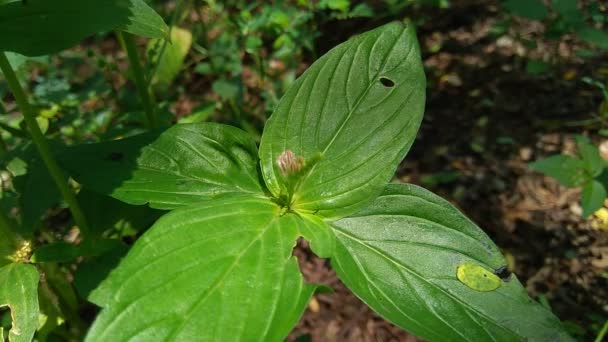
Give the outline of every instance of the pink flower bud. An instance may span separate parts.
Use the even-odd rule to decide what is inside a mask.
[[[285,150],[277,159],[277,163],[283,175],[287,176],[295,174],[301,170],[304,165],[304,160],[301,156],[297,156],[290,150]]]

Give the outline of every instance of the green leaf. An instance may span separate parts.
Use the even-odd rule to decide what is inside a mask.
[[[361,3],[356,5],[355,6],[348,14],[348,18],[370,18],[374,16],[374,10],[369,4]]]
[[[149,41],[148,45],[148,52],[152,51],[155,47],[159,47],[159,51],[152,59],[152,63],[156,65],[154,74],[151,82],[160,91],[166,91],[181,70],[186,56],[192,44],[192,33],[188,30],[177,27],[171,27],[171,42],[161,39],[154,39]]]
[[[567,16],[572,13],[574,12],[578,12],[578,8],[577,4],[578,0],[552,0],[551,3],[552,8],[559,14],[562,16]]]
[[[313,252],[318,256],[322,258],[328,258],[333,255],[335,242],[335,238],[330,226],[322,220],[317,215],[310,215],[305,214],[301,215],[302,220],[298,220],[299,230],[303,237],[310,242],[310,246]]]
[[[526,72],[532,75],[541,75],[547,73],[551,68],[551,64],[548,63],[541,60],[535,60],[531,59],[527,61],[526,68]]]
[[[84,188],[77,195],[78,202],[80,203],[88,222],[91,233],[97,236],[101,236],[107,231],[111,229],[115,231],[119,231],[122,237],[130,233],[134,235],[137,232],[148,228],[165,212],[158,210],[152,209],[147,206],[134,206],[115,199],[111,197],[102,195]]]
[[[168,34],[168,28],[161,17],[142,0],[90,0],[86,1],[76,0],[28,0],[0,5],[0,51],[13,51],[28,56],[49,54],[57,52],[75,45],[81,40],[96,33],[119,29],[138,35],[153,38],[166,38]]]
[[[49,208],[61,202],[61,197],[59,191],[51,177],[47,169],[33,145],[28,143],[22,145],[18,148],[12,151],[5,157],[11,161],[7,163],[7,168],[12,174],[14,178],[12,183],[15,190],[19,195],[18,199],[19,211],[21,218],[21,223],[18,228],[18,233],[26,237],[30,237],[41,225],[41,218]]]
[[[164,21],[162,17],[143,0],[112,0],[115,1],[119,1],[124,8],[124,3],[128,3],[127,7],[130,9],[130,15],[128,20],[118,28],[126,32],[136,35],[149,38],[157,38],[170,39],[169,34],[169,28]]]
[[[556,155],[544,159],[538,160],[529,164],[529,167],[534,170],[556,179],[558,182],[567,187],[576,187],[581,185],[585,179],[583,174],[584,164],[582,160],[568,155]]]
[[[582,26],[576,30],[576,34],[584,41],[591,44],[603,49],[608,49],[608,33],[590,26]]]
[[[577,144],[579,155],[580,155],[585,168],[589,174],[593,177],[600,175],[604,169],[606,165],[606,161],[602,158],[599,151],[597,147],[593,145],[589,139],[583,136],[579,135],[575,137]]]
[[[292,250],[300,233],[298,227],[300,218],[290,213],[283,214],[281,208],[266,198],[233,195],[175,210],[161,218],[153,227],[140,238],[120,264],[90,297],[96,303],[104,307],[88,334],[86,341],[166,340],[187,341],[229,341],[236,340],[259,341],[278,341],[285,338],[304,310],[315,287],[304,283]]]
[[[332,10],[341,11],[346,12],[350,6],[350,0],[322,0],[319,5],[322,8],[328,8]]]
[[[208,118],[214,114],[216,103],[207,103],[195,109],[189,114],[187,116],[181,117],[177,122],[183,124],[188,123],[198,123],[206,121]]]
[[[69,149],[59,157],[63,165],[77,181],[92,190],[134,205],[149,203],[151,207],[161,209],[172,209],[211,198],[220,194],[241,192],[250,193],[262,193],[256,166],[257,160],[255,143],[245,132],[237,128],[225,125],[209,123],[175,125],[161,134],[144,134],[116,141],[76,146]]]
[[[577,26],[584,23],[584,15],[578,8],[577,4],[578,0],[552,0],[552,6],[555,11],[571,26]]]
[[[604,185],[598,180],[593,179],[586,182],[583,186],[583,190],[581,196],[581,205],[583,209],[583,217],[588,217],[603,206],[604,201],[607,196],[607,191]]]
[[[11,264],[0,268],[0,307],[4,306],[8,306],[11,311],[12,320],[12,327],[9,331],[9,341],[14,342],[31,342],[38,325],[38,315],[39,309],[37,292],[39,277],[37,270],[34,266],[22,264]]]
[[[39,226],[41,217],[45,214],[50,207],[57,204],[62,200],[58,189],[51,177],[45,165],[37,158],[29,162],[27,167],[28,171],[26,175],[22,176],[23,180],[23,188],[20,198],[20,202],[22,209],[21,213],[22,217],[21,233],[30,236]]]
[[[91,258],[78,264],[78,268],[73,275],[73,284],[79,295],[83,298],[87,299],[92,291],[99,286],[102,281],[106,279],[109,274],[119,263],[122,258],[127,254],[128,250],[127,246],[123,245],[95,258]]]
[[[437,341],[554,341],[571,340],[551,313],[530,298],[516,277],[506,271],[506,262],[495,245],[479,228],[445,200],[417,186],[393,184],[370,206],[355,215],[332,223],[336,237],[336,252],[331,261],[340,279],[361,299],[384,317],[401,327],[425,339]],[[494,273],[501,280],[498,286],[480,278]]]
[[[422,117],[425,98],[425,78],[413,26],[392,23],[353,38],[333,49],[317,61],[290,87],[267,123],[261,140],[260,155],[263,176],[270,191],[277,197],[290,202],[291,207],[300,212],[317,213],[321,216],[333,218],[343,216],[366,204],[380,193],[413,142]],[[278,160],[291,150],[294,154],[289,172],[282,170]]]
[[[238,94],[238,87],[232,82],[222,79],[220,79],[213,82],[212,86],[212,90],[216,93],[223,99],[231,99],[235,98]]]
[[[508,0],[503,3],[504,7],[513,14],[519,16],[535,20],[541,20],[546,19],[549,13],[542,1],[538,0]]]
[[[91,243],[85,243],[78,245],[65,242],[58,242],[42,246],[36,250],[32,256],[31,261],[36,263],[53,262],[65,262],[74,260],[79,257],[89,257],[98,256],[106,253],[111,250],[118,249],[125,244],[117,239],[101,239]]]

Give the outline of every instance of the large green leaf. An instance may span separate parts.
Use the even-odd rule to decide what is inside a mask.
[[[9,331],[9,342],[31,342],[38,325],[38,316],[39,308],[37,291],[39,278],[38,272],[34,266],[22,264],[11,264],[0,268],[0,307],[4,306],[8,306],[11,311],[12,321],[12,327]]]
[[[290,87],[266,125],[260,147],[262,172],[269,190],[300,212],[317,212],[319,216],[334,218],[350,213],[371,200],[380,193],[413,142],[422,117],[425,98],[425,78],[413,26],[392,23],[353,38],[335,48],[318,60]],[[295,154],[287,170],[280,166],[279,158],[285,159],[289,150]]]
[[[64,49],[70,47],[86,37],[99,32],[120,29],[138,35],[155,38],[167,38],[169,30],[167,26],[159,15],[142,0],[52,0],[27,0],[0,5],[0,50],[17,52],[28,56],[54,53]]]
[[[506,263],[498,249],[482,231],[445,200],[417,186],[393,184],[370,206],[355,215],[332,223],[336,237],[336,250],[332,263],[342,281],[358,296],[381,315],[403,328],[428,340],[441,341],[550,341],[570,340],[569,336],[563,331],[558,320],[542,306],[530,299],[517,278],[505,270]]]
[[[76,180],[92,190],[112,196],[127,203],[135,205],[149,203],[152,208],[171,209],[208,199],[220,194],[237,192],[262,193],[259,177],[257,171],[257,153],[254,141],[243,131],[237,128],[225,125],[210,123],[176,125],[159,135],[153,134],[145,134],[116,141],[76,146],[67,150],[60,158],[64,166]]]
[[[300,218],[293,213],[285,213],[275,203],[264,197],[229,195],[215,200],[175,210],[161,218],[153,227],[140,238],[122,262],[90,297],[96,303],[104,307],[88,334],[87,341],[125,341],[129,340],[180,341],[280,341],[287,335],[302,313],[315,287],[304,283],[292,250],[299,235]]]

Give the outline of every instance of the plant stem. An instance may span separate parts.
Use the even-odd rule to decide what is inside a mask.
[[[603,339],[608,332],[608,320],[606,320],[601,330],[598,334],[595,340],[595,342],[599,342],[603,341]]]
[[[76,199],[75,195],[71,190],[67,181],[67,178],[59,167],[53,156],[50,148],[36,120],[36,115],[33,109],[29,103],[27,97],[12,68],[4,52],[0,52],[0,69],[4,74],[6,80],[21,111],[32,139],[41,157],[51,176],[71,210],[74,220],[78,226],[83,237],[87,236],[89,232],[88,225],[82,210]]]
[[[132,70],[135,82],[147,119],[149,129],[153,129],[157,127],[156,108],[156,104],[149,89],[148,84],[145,78],[143,69],[140,62],[134,38],[130,33],[117,31],[117,35],[124,44],[125,49],[127,53],[131,69]]]

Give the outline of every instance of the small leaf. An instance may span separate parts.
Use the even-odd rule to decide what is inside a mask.
[[[538,160],[529,164],[529,167],[534,170],[556,179],[558,182],[567,187],[576,187],[581,185],[585,179],[583,174],[584,164],[582,160],[568,155],[556,155],[544,159]]]
[[[212,116],[215,111],[215,103],[208,103],[197,108],[193,110],[193,112],[179,119],[178,123],[182,124],[191,123],[198,123],[206,121],[210,116]]]
[[[223,99],[235,99],[238,94],[238,87],[233,83],[227,80],[220,79],[213,82],[212,86],[212,90],[216,93]]]
[[[584,23],[584,15],[578,8],[577,4],[578,0],[552,0],[551,4],[554,10],[571,26],[577,26]]]
[[[589,174],[593,177],[600,175],[606,166],[606,162],[601,156],[598,148],[592,144],[590,140],[583,136],[579,135],[575,137],[577,144],[579,155],[580,155],[585,168]]]
[[[512,13],[518,16],[536,20],[541,20],[546,19],[549,13],[542,1],[538,0],[508,0],[503,3],[504,7]]]
[[[158,53],[151,61],[155,65],[153,77],[151,83],[160,91],[166,91],[181,70],[186,56],[192,44],[192,33],[188,30],[177,27],[171,27],[171,41],[169,42],[163,39],[153,39],[148,42],[148,51],[151,51],[156,46],[160,46]]]
[[[135,35],[150,38],[157,38],[170,39],[169,34],[169,28],[160,15],[153,10],[144,0],[118,0],[124,8],[124,3],[127,2],[130,13],[129,20],[117,28]]]
[[[529,298],[525,290],[515,276],[506,271],[506,261],[486,234],[445,200],[419,187],[412,185],[392,184],[368,207],[354,215],[331,223],[336,237],[336,250],[331,262],[340,279],[360,298],[382,316],[399,326],[425,339],[436,341],[571,341],[570,337],[563,330],[558,319],[543,307]],[[487,279],[480,283],[479,278],[485,275]]]
[[[263,176],[267,186],[274,196],[288,201],[290,206],[298,212],[315,213],[326,218],[336,218],[352,212],[370,201],[380,193],[411,146],[422,118],[425,95],[425,78],[414,27],[395,22],[355,37],[333,49],[314,63],[287,91],[267,123],[261,140],[260,155]],[[301,158],[304,172],[288,175],[282,172],[279,162],[281,156],[288,151]]]
[[[117,29],[121,29],[134,34],[154,38],[165,38],[168,34],[168,28],[161,17],[142,0],[52,0],[27,0],[0,5],[0,51],[12,51],[29,56],[51,54],[70,47],[76,44],[81,40],[96,33]]]
[[[316,287],[304,283],[292,250],[299,234],[298,227],[300,218],[292,213],[281,214],[281,209],[268,198],[244,196],[224,196],[218,199],[173,211],[163,217],[139,239],[120,264],[89,298],[104,308],[87,335],[86,341],[174,340],[179,341],[279,341],[284,339],[302,314]]]
[[[493,273],[478,265],[473,263],[465,263],[458,266],[457,271],[457,279],[469,287],[475,290],[484,292],[493,291],[500,287],[502,283],[501,279]]]
[[[590,26],[582,26],[576,30],[576,34],[580,37],[579,38],[591,44],[603,49],[608,49],[608,33]]]
[[[149,133],[115,141],[69,147],[60,157],[62,164],[76,180],[91,190],[108,195],[130,204],[137,205],[149,203],[151,207],[159,209],[171,209],[206,200],[225,193],[262,193],[257,170],[256,145],[248,134],[237,128],[225,125],[209,123],[175,125],[159,135],[155,133]]]
[[[550,70],[551,66],[550,64],[545,62],[541,60],[532,60],[532,59],[527,61],[526,68],[526,72],[532,75],[541,75],[546,73]]]
[[[11,264],[0,268],[0,307],[4,306],[8,306],[11,311],[12,320],[12,327],[9,331],[9,342],[31,342],[38,325],[38,318],[39,308],[37,291],[39,278],[38,272],[34,266],[22,264]]]
[[[583,186],[583,190],[581,196],[581,205],[583,209],[583,217],[587,218],[603,206],[604,201],[607,196],[607,192],[605,186],[599,181],[594,179],[586,182]]]
[[[571,13],[578,12],[577,2],[579,2],[576,0],[552,0],[551,4],[554,10],[558,13],[563,16],[567,16]]]

